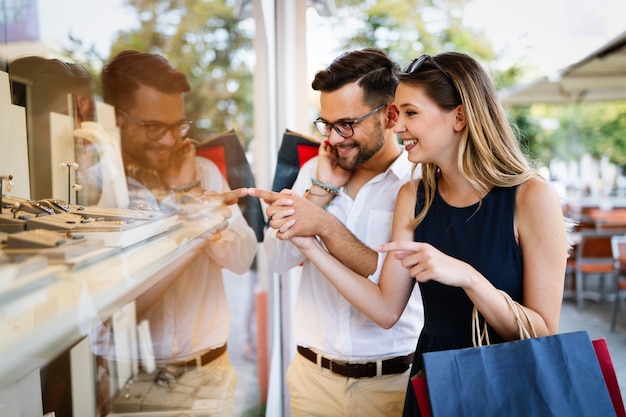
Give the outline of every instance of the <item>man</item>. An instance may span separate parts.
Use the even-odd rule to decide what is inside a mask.
[[[332,255],[352,269],[377,282],[383,258],[370,248],[390,240],[392,215],[398,190],[409,179],[412,167],[392,130],[397,117],[397,109],[393,103],[399,68],[382,50],[366,49],[342,54],[326,69],[318,72],[312,84],[314,90],[320,91],[321,117],[315,121],[316,128],[328,138],[320,148],[319,155],[303,165],[291,192],[279,194],[254,189],[249,192],[272,203],[266,210],[272,228],[266,232],[264,244],[271,266],[276,273],[283,273],[303,262],[302,276],[294,316],[294,335],[298,352],[288,369],[286,378],[291,398],[292,416],[401,416],[412,357],[423,322],[422,303],[417,285],[401,318],[393,328],[385,331],[350,305],[310,261],[305,260],[288,238],[302,236],[318,236]]]
[[[104,101],[114,106],[121,135],[122,156],[127,173],[131,207],[184,213],[188,202],[195,208],[204,206],[230,215],[227,227],[210,237],[203,251],[180,275],[166,279],[137,300],[138,320],[149,320],[156,364],[161,366],[163,372],[157,372],[157,380],[169,388],[159,392],[161,398],[153,398],[150,410],[178,408],[211,408],[211,416],[231,415],[237,376],[226,351],[230,319],[222,277],[222,266],[240,275],[248,270],[256,254],[257,240],[253,229],[249,227],[235,203],[246,189],[231,191],[216,165],[206,159],[195,156],[195,147],[186,136],[192,123],[185,117],[184,94],[190,90],[187,77],[159,55],[124,50],[103,68],[102,77]],[[190,395],[182,395],[174,387],[184,387]]]

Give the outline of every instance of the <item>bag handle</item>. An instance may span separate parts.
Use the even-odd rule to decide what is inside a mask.
[[[527,339],[537,337],[537,335],[533,324],[524,308],[510,297],[510,295],[500,289],[499,291],[507,301],[515,317],[518,327],[520,339]],[[488,326],[486,320],[483,320],[483,324],[481,329],[480,322],[480,315],[475,305],[472,312],[472,340],[474,348],[483,346],[483,342],[485,342],[485,346],[491,345],[488,332]],[[530,329],[526,328],[524,321],[522,319],[522,314],[523,314]]]

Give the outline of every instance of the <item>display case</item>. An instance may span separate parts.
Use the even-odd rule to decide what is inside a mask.
[[[96,416],[96,383],[94,353],[99,328],[106,325],[116,313],[130,304],[148,289],[173,277],[199,255],[208,241],[209,233],[204,225],[177,219],[167,230],[159,231],[159,224],[155,222],[155,235],[125,247],[110,246],[105,254],[99,254],[94,260],[84,256],[81,262],[55,262],[36,255],[0,265],[0,279],[4,283],[0,299],[0,396],[11,409],[0,410],[0,416],[42,416],[42,377],[41,370],[65,352],[69,352],[71,372],[74,376],[72,408],[74,416]]]

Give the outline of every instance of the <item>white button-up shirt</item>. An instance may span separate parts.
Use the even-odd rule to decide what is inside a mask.
[[[275,229],[268,229],[265,234],[264,245],[271,268],[277,273],[283,273],[303,263],[302,274],[293,320],[293,334],[296,343],[314,350],[326,357],[346,361],[358,361],[380,359],[406,355],[415,351],[417,340],[423,325],[423,307],[419,289],[416,284],[405,310],[397,323],[390,329],[383,329],[350,304],[319,271],[313,264],[305,259],[291,242],[277,239]],[[354,235],[371,248],[391,240],[393,210],[400,187],[410,179],[412,166],[404,150],[386,171],[374,177],[361,188],[354,200],[343,191],[330,202],[327,210],[345,224]],[[293,188],[296,193],[302,195],[312,186],[311,179],[316,177],[317,161],[316,156],[302,166]],[[385,255],[380,253],[377,270],[369,279],[377,283]]]
[[[175,282],[155,304],[138,319],[149,319],[155,357],[159,361],[181,361],[190,359],[208,350],[223,346],[228,339],[230,326],[230,315],[223,282],[222,267],[241,275],[249,269],[256,254],[258,245],[254,231],[247,223],[238,206],[234,204],[229,206],[232,212],[227,229],[221,231],[221,238],[211,243],[177,278]],[[208,159],[196,157],[196,173],[202,184],[203,189],[225,193],[229,188],[218,167]]]

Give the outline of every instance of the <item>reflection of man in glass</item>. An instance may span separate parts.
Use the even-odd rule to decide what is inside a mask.
[[[149,319],[156,363],[162,368],[157,373],[159,384],[154,396],[145,400],[141,410],[211,408],[211,415],[231,415],[236,381],[235,371],[226,352],[230,320],[222,278],[221,267],[240,274],[248,270],[256,252],[257,245],[255,233],[247,224],[235,203],[228,207],[232,213],[226,228],[208,240],[202,255],[198,257],[178,276],[164,279],[168,284],[159,284],[137,300],[138,320]],[[208,160],[195,156],[195,148],[186,136],[191,123],[185,115],[184,94],[191,89],[186,76],[158,55],[125,50],[104,67],[102,77],[104,101],[115,106],[121,134],[121,146],[129,187],[131,208],[141,206],[166,211],[181,209],[189,199],[201,201],[204,189],[224,193],[229,189],[217,166]]]

